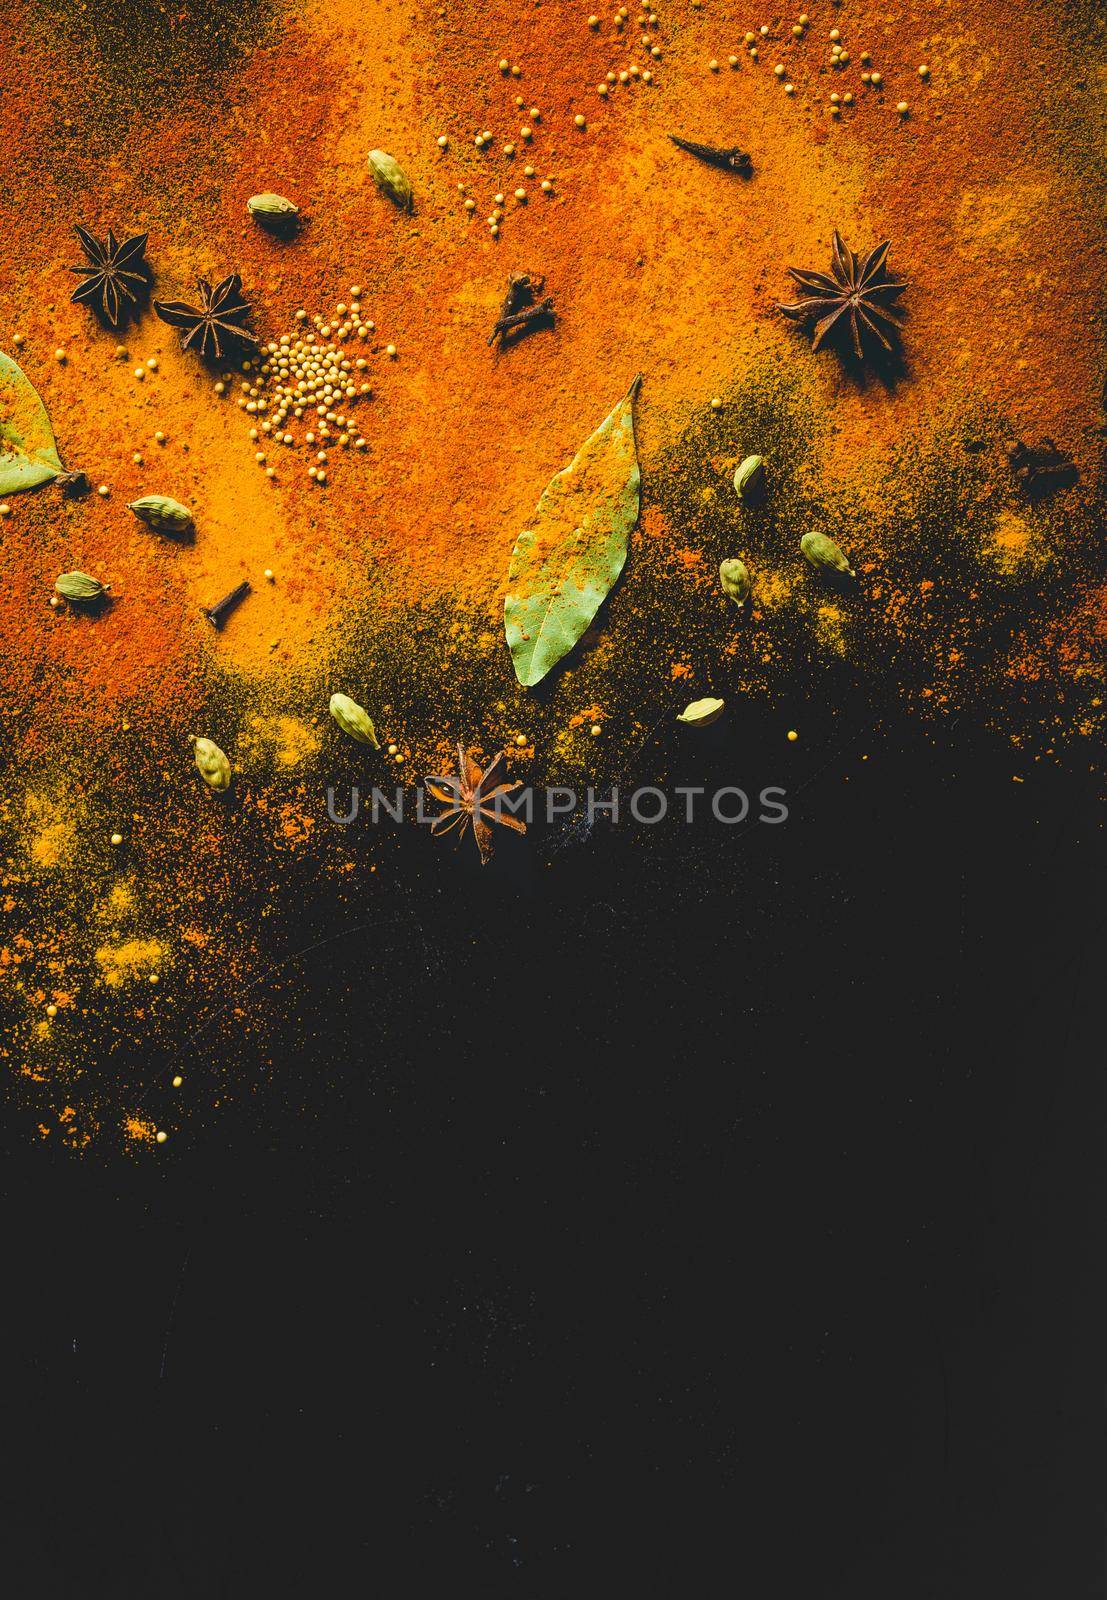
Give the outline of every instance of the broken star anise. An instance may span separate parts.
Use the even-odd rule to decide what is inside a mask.
[[[899,311],[890,304],[905,290],[906,283],[888,276],[885,265],[891,241],[879,243],[860,259],[850,250],[836,230],[833,235],[832,274],[790,268],[786,270],[807,296],[797,303],[778,305],[779,311],[793,320],[814,322],[812,348],[816,350],[827,336],[839,336],[850,330],[853,352],[859,361],[864,359],[866,338],[873,338],[889,353],[895,348],[891,342],[902,326]]]
[[[183,350],[193,349],[203,357],[222,359],[226,345],[257,345],[257,340],[250,327],[251,307],[241,294],[241,277],[236,273],[228,276],[213,288],[207,280],[197,279],[200,306],[193,306],[183,302],[154,301],[154,311],[163,321],[182,330],[179,341]]]
[[[526,833],[526,822],[500,806],[501,799],[521,787],[519,782],[503,782],[504,751],[500,753],[484,771],[465,751],[459,742],[458,749],[458,775],[427,777],[426,785],[432,796],[451,808],[434,820],[431,832],[436,836],[448,833],[460,824],[459,838],[471,826],[483,864],[487,864],[492,851],[492,823],[498,823],[521,833]]]
[[[1072,456],[1057,446],[1051,438],[1043,438],[1038,444],[1030,445],[1018,440],[1010,440],[1003,447],[1016,480],[1027,495],[1033,498],[1043,498],[1054,490],[1069,487],[1077,481],[1079,474]]]
[[[54,487],[59,490],[64,498],[69,499],[80,498],[89,493],[91,485],[86,474],[79,470],[61,472],[54,479]]]
[[[110,227],[105,240],[100,240],[80,225],[73,225],[87,260],[87,265],[69,267],[69,271],[85,278],[70,297],[72,301],[90,306],[113,328],[118,328],[148,289],[150,276],[144,257],[148,234],[135,235],[119,243]]]

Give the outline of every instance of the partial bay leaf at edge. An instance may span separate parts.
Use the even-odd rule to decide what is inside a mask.
[[[519,534],[510,560],[504,613],[506,634],[518,682],[528,687],[536,685],[578,642],[623,569],[627,552],[627,541],[639,515],[640,477],[634,438],[633,403],[642,379],[636,378],[627,394],[580,449],[572,462],[553,477],[540,499],[531,526]]]
[[[63,469],[46,409],[39,395],[18,365],[0,352],[0,494],[10,494],[31,488],[54,479]]]

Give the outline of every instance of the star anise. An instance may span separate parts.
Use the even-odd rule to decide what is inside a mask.
[[[236,273],[228,276],[213,288],[209,282],[201,278],[196,281],[201,305],[193,306],[183,302],[154,301],[154,310],[163,321],[182,330],[180,342],[182,349],[193,349],[203,357],[222,359],[226,345],[257,345],[257,340],[250,328],[251,307],[241,294],[241,277]]]
[[[150,275],[144,259],[148,234],[136,235],[119,243],[110,227],[105,240],[99,240],[79,224],[74,229],[87,259],[87,265],[71,267],[69,271],[85,278],[72,295],[70,300],[90,306],[113,328],[119,327],[149,287]]]
[[[433,835],[444,835],[460,824],[459,838],[470,825],[481,856],[482,864],[487,864],[492,850],[492,823],[498,823],[521,833],[526,833],[526,822],[506,810],[499,804],[503,797],[522,787],[518,782],[503,782],[504,752],[500,753],[484,771],[465,751],[459,742],[458,749],[458,775],[427,777],[426,785],[432,796],[451,808],[433,821],[432,830]]]
[[[808,296],[797,303],[779,305],[778,309],[790,319],[814,322],[812,348],[816,350],[825,338],[851,330],[853,352],[859,361],[864,359],[866,337],[875,338],[886,352],[894,349],[892,341],[902,325],[900,314],[889,304],[906,288],[906,284],[887,275],[885,265],[891,241],[878,243],[860,261],[834,230],[831,275],[792,268],[786,270]]]

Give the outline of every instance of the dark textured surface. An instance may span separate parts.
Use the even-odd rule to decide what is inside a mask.
[[[657,845],[611,831],[540,879],[436,873],[426,917],[332,942],[300,962],[297,986],[249,1002],[279,1006],[282,1047],[264,1084],[173,1161],[103,1167],[14,1153],[6,1163],[5,1493],[1,1534],[10,1593],[123,1600],[364,1593],[521,1595],[722,1593],[940,1596],[1102,1594],[1103,1083],[1093,1004],[1100,964],[1095,811],[1078,778],[1054,774],[1013,785],[1007,760],[960,743],[954,729],[939,746],[882,747],[856,772],[843,757],[798,796],[790,823],[732,840],[707,829]]]

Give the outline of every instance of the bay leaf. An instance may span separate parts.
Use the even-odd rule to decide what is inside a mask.
[[[40,397],[18,365],[6,355],[0,352],[0,495],[8,495],[32,488],[54,479],[63,469],[46,409]]]
[[[636,376],[629,392],[581,447],[574,459],[553,477],[540,498],[531,525],[518,536],[510,561],[504,612],[505,630],[518,682],[529,687],[538,684],[581,638],[625,566],[628,536],[639,519],[640,475],[634,438],[633,403],[642,379]]]

